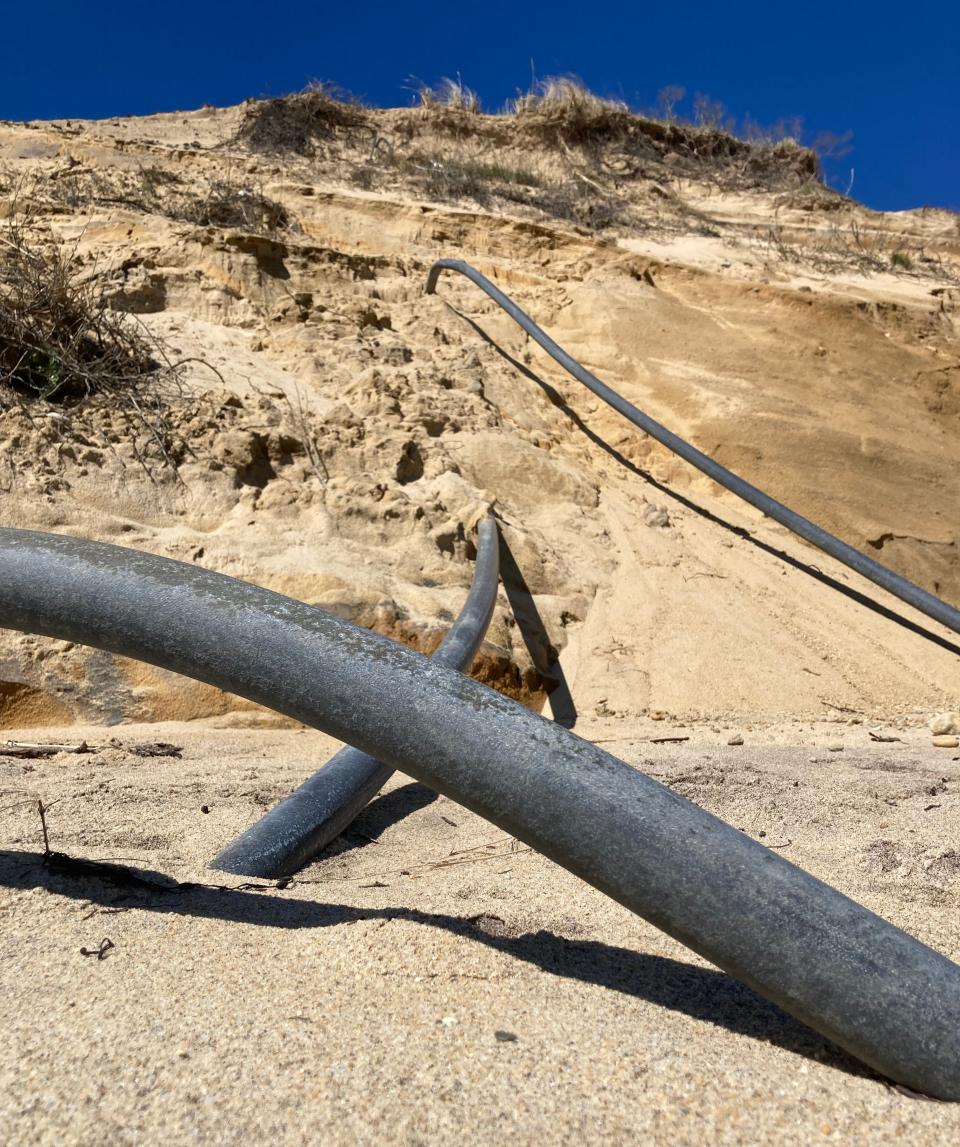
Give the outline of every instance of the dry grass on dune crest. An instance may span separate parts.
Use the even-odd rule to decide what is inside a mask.
[[[359,190],[424,199],[563,224],[602,236],[700,235],[739,243],[742,236],[715,219],[711,199],[730,195],[775,196],[766,223],[753,236],[766,260],[819,273],[851,272],[867,276],[885,273],[955,282],[956,272],[937,254],[824,183],[817,151],[798,142],[802,125],[789,120],[765,129],[748,119],[738,126],[719,103],[696,94],[692,122],[674,114],[678,89],[665,91],[658,113],[636,113],[622,100],[600,97],[571,76],[544,78],[495,114],[484,114],[477,96],[460,78],[414,87],[418,106],[393,109],[370,109],[319,84],[297,95],[245,104],[237,139],[253,152],[305,163],[303,177],[318,173]],[[846,137],[830,137],[817,144],[826,154],[835,153]]]
[[[415,108],[370,109],[320,84],[288,97],[250,102],[244,107],[236,140],[255,153],[324,165],[331,175],[367,192],[411,192],[430,201],[472,204],[488,211],[520,212],[536,219],[554,220],[598,234],[648,230],[651,213],[647,201],[655,192],[670,200],[676,179],[701,180],[722,188],[791,191],[814,187],[821,198],[841,198],[822,185],[816,153],[790,138],[753,133],[751,142],[733,135],[730,123],[704,116],[699,123],[681,122],[670,112],[661,117],[633,112],[623,101],[601,98],[573,77],[552,77],[539,82],[497,114],[483,114],[477,95],[458,78],[431,86],[417,84]]]
[[[245,109],[237,139],[255,151],[263,153],[292,153],[303,156],[314,155],[318,142],[331,139],[344,129],[358,129],[366,122],[365,108],[337,98],[321,85],[313,85],[303,92],[279,98],[250,102]]]
[[[394,133],[383,130],[383,113],[339,97],[332,89],[316,84],[304,92],[281,98],[250,102],[245,108],[238,138],[254,151],[314,156],[319,148],[352,142],[369,153],[365,167],[394,166],[407,157],[412,141],[428,131],[455,143],[473,139],[490,148],[539,148],[562,158],[572,151],[589,152],[601,147],[611,149],[609,157],[658,163],[669,157],[673,167],[748,186],[787,188],[820,178],[816,153],[788,136],[741,139],[732,133],[730,122],[722,126],[708,118],[697,124],[635,113],[622,101],[599,97],[573,77],[548,77],[520,95],[497,115],[483,114],[478,96],[458,79],[445,79],[434,87],[417,87],[418,108],[392,110]]]

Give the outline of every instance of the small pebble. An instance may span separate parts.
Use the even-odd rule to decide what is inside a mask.
[[[518,1040],[518,1036],[514,1033],[510,1031],[498,1029],[494,1033],[495,1039],[499,1042],[514,1042]]]
[[[738,746],[743,745],[744,741],[743,737],[740,733],[735,733],[730,736],[727,741],[727,744],[731,746]]]
[[[832,752],[836,752],[843,751],[844,747],[843,743],[838,741],[835,741],[828,743],[826,747],[828,751]]]
[[[957,736],[943,735],[935,735],[932,740],[933,746],[940,748],[956,748],[960,747],[960,740]]]
[[[648,503],[642,513],[642,519],[647,526],[665,528],[671,524],[669,514],[665,508]]]
[[[951,735],[960,734],[960,713],[952,712],[945,712],[935,716],[928,722],[928,726],[934,736]]]

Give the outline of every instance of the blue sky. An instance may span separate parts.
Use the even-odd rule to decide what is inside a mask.
[[[0,76],[0,118],[100,117],[236,103],[246,97],[285,94],[313,79],[334,81],[371,103],[386,106],[411,102],[411,76],[430,84],[458,73],[492,111],[536,77],[575,72],[597,93],[617,96],[640,108],[654,106],[658,90],[673,83],[723,102],[733,116],[769,124],[786,117],[803,117],[806,143],[822,132],[853,132],[852,152],[825,165],[830,182],[845,190],[853,171],[852,194],[874,208],[895,209],[928,205],[960,208],[960,0],[912,0],[908,3],[833,0],[831,4],[719,3],[583,3],[464,3],[409,0],[387,4],[355,0],[339,4],[163,1],[154,4],[60,2],[7,5],[2,21],[8,50]]]

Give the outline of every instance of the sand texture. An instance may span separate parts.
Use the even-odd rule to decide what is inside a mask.
[[[115,858],[161,888],[43,866],[37,810],[29,803],[6,811],[0,874],[3,919],[0,1120],[6,1142],[150,1142],[496,1142],[946,1143],[960,1134],[958,1107],[903,1096],[793,1020],[624,909],[452,802],[398,775],[331,852],[281,891],[204,869],[209,858],[335,747],[314,731],[222,729],[208,722],[120,727],[109,736],[96,726],[33,731],[88,740],[95,753],[3,768],[2,787],[43,793],[52,847],[83,858]],[[679,746],[649,744],[654,731],[614,742],[629,760],[955,959],[960,957],[957,917],[960,862],[955,830],[960,788],[958,757],[918,742],[873,744],[861,729],[840,754],[816,746],[818,730],[807,730],[808,745],[727,744],[691,730]],[[130,749],[159,739],[182,748],[181,758],[141,758]],[[102,960],[87,954],[107,939],[114,945]],[[217,885],[180,889],[174,881]]]
[[[164,411],[162,443],[122,405],[65,406],[0,389],[0,525],[53,530],[191,561],[307,601],[429,653],[462,604],[473,569],[475,522],[493,506],[505,537],[504,586],[474,674],[669,784],[954,959],[960,958],[960,754],[948,714],[960,711],[960,639],[729,496],[582,390],[475,287],[451,274],[427,297],[422,284],[435,257],[462,257],[490,277],[579,360],[641,408],[780,500],[955,605],[960,603],[960,226],[947,211],[876,214],[818,185],[799,149],[703,159],[678,137],[587,145],[505,120],[436,109],[355,113],[293,150],[263,150],[244,106],[102,122],[0,123],[0,220],[68,253],[73,271],[186,364]],[[284,889],[209,872],[207,861],[335,751],[334,742],[207,686],[89,648],[0,630],[0,1141],[14,1143],[618,1143],[947,1143],[960,1137],[957,1107],[902,1095],[672,940],[451,801],[398,776],[341,841]],[[32,759],[3,754],[3,741],[87,743],[92,751]],[[52,849],[73,859],[44,864],[38,802],[44,802]],[[118,863],[133,871],[82,868],[77,859]]]

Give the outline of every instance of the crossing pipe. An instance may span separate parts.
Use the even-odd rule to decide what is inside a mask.
[[[325,731],[459,802],[592,884],[896,1082],[943,1099],[960,1100],[960,967],[765,847],[634,768],[449,667],[298,601],[193,566],[121,548],[38,532],[0,529],[0,626],[95,646],[205,681]]]
[[[209,867],[231,873],[276,879],[289,876],[304,866],[348,827],[393,774],[393,768],[349,745],[337,753],[294,792],[223,849]],[[495,520],[491,515],[479,523],[477,553],[473,581],[463,609],[432,656],[435,661],[460,671],[467,671],[485,635],[495,607],[499,573],[498,532]]]

